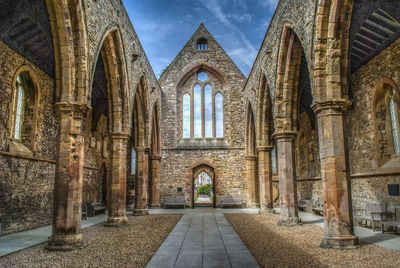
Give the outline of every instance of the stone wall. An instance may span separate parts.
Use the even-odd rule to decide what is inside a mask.
[[[58,125],[53,108],[54,79],[49,76],[30,62],[9,48],[4,43],[0,42],[0,88],[0,141],[0,221],[2,225],[2,235],[51,223],[55,165],[55,158],[57,145]],[[37,127],[32,135],[36,145],[24,157],[16,152],[10,152],[11,121],[13,82],[18,71],[23,66],[27,66],[39,92],[38,107],[35,116],[37,122],[30,122]]]
[[[362,209],[367,201],[373,202],[384,201],[400,204],[400,196],[392,197],[388,195],[388,191],[387,184],[392,183],[400,184],[400,159],[392,159],[397,162],[397,171],[392,168],[389,173],[397,174],[389,176],[384,166],[380,166],[377,154],[378,148],[375,141],[377,133],[375,129],[375,122],[376,118],[373,112],[373,102],[378,82],[383,78],[391,79],[399,88],[400,84],[400,56],[398,52],[400,49],[400,38],[366,64],[351,75],[351,89],[353,96],[353,104],[346,116],[346,126],[350,169],[352,178],[352,192],[353,206],[357,209]]]
[[[55,80],[23,57],[0,42],[0,99],[0,186],[2,190],[0,194],[0,220],[4,234],[37,227],[51,223],[55,168],[55,163],[58,144],[57,139],[59,128],[54,108]],[[150,123],[156,103],[160,105],[161,91],[155,76],[126,11],[121,1],[97,0],[99,1],[83,0],[85,24],[88,38],[87,43],[88,47],[89,85],[91,86],[96,64],[105,36],[112,31],[118,31],[121,37],[122,49],[122,63],[125,67],[121,68],[127,84],[127,91],[125,100],[128,104],[128,112],[122,115],[125,122],[132,122],[133,104],[135,94],[139,80],[144,77],[146,84],[146,108],[145,115],[148,120],[146,127],[149,137],[146,137],[146,146],[150,146]],[[17,71],[22,65],[27,65],[33,72],[40,91],[38,103],[37,118],[37,125],[34,136],[35,144],[33,151],[27,156],[21,157],[14,153],[10,152],[10,124],[11,120],[10,115],[12,96],[12,82]],[[86,119],[85,134],[85,152],[83,188],[83,202],[99,200],[99,183],[100,167],[105,164],[110,179],[110,161],[111,151],[109,129],[107,118],[103,118],[96,130],[92,131],[91,126],[92,113],[90,112]],[[136,60],[134,54],[139,55]]]
[[[216,169],[215,193],[216,195],[216,207],[220,206],[221,196],[228,195],[238,195],[242,196],[243,200],[247,200],[247,185],[245,173],[245,161],[242,160],[245,158],[244,150],[207,149],[205,150],[163,150],[161,164],[161,203],[163,203],[165,196],[174,195],[185,195],[186,199],[186,205],[191,207],[192,197],[192,185],[191,166],[203,162],[207,162],[215,165]],[[178,187],[182,188],[182,193],[177,192]]]
[[[159,80],[162,90],[162,148],[161,171],[161,204],[165,195],[178,195],[177,187],[182,187],[185,195],[187,204],[191,205],[192,180],[189,169],[199,163],[207,162],[215,166],[217,176],[216,183],[217,206],[219,205],[221,196],[229,194],[234,195],[241,195],[246,203],[247,184],[245,174],[245,164],[244,135],[245,131],[244,122],[244,102],[242,91],[245,80],[243,75],[203,25],[202,23],[196,32],[172,63],[166,70]],[[182,97],[186,92],[191,93],[197,74],[202,71],[207,72],[209,81],[213,87],[213,99],[217,92],[221,92],[223,96],[224,112],[224,138],[202,138],[182,139]],[[206,38],[208,42],[208,51],[197,51],[197,41],[201,38]]]

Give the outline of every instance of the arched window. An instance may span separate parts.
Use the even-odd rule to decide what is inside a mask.
[[[136,173],[136,150],[132,148],[131,155],[131,175],[135,175]]]
[[[194,88],[194,99],[193,103],[194,109],[194,138],[201,138],[202,136],[202,89],[201,87],[198,83]]]
[[[271,158],[272,174],[277,174],[277,161],[276,152],[276,148],[274,147],[271,151]]]
[[[30,72],[31,71],[21,71],[16,77],[14,84],[11,119],[11,131],[10,136],[12,139],[10,143],[10,152],[22,153],[31,155],[35,149],[34,140],[36,128],[37,102],[37,89]],[[23,70],[27,67],[22,67]]]
[[[213,100],[213,88],[206,72],[200,71],[196,76],[197,80],[192,90],[193,101],[191,103],[191,97],[187,92],[183,98],[183,112],[182,110],[183,118],[183,138],[194,138],[198,139],[203,138],[224,138],[223,109],[223,97],[221,93],[216,93]],[[191,110],[191,104],[192,103],[193,107]]]
[[[15,111],[14,118],[15,118],[14,123],[14,131],[13,135],[12,135],[14,139],[20,139],[21,135],[21,127],[23,110],[24,90],[23,88],[21,76],[20,75],[17,77],[17,81],[14,99],[15,101],[14,107],[16,107],[14,113]]]
[[[191,128],[191,99],[190,95],[186,93],[183,98],[183,138],[190,138]]]
[[[217,138],[221,138],[224,137],[224,133],[223,110],[223,97],[221,93],[217,93],[215,96],[215,117],[216,125],[215,123],[216,132],[216,136]]]
[[[394,152],[395,155],[399,155],[400,151],[399,144],[399,131],[398,120],[398,107],[397,103],[394,102],[395,92],[393,88],[392,90],[392,95],[389,102],[390,116],[391,119],[392,133]]]
[[[400,154],[400,144],[399,140],[400,132],[399,125],[400,127],[399,116],[399,95],[395,83],[389,79],[382,79],[382,82],[378,84],[375,94],[375,101],[374,105],[377,152],[379,164],[382,165],[393,157],[392,156]]]
[[[197,50],[200,51],[206,51],[208,48],[208,43],[207,39],[203,38],[200,38],[197,42]]]
[[[204,92],[204,98],[205,110],[204,108],[205,114],[204,118],[205,122],[205,137],[207,138],[211,138],[213,137],[212,114],[212,88],[208,83],[205,87]]]

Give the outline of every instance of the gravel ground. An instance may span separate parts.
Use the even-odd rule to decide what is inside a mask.
[[[315,225],[309,224],[293,227],[284,227],[276,226],[280,215],[239,214],[225,214],[225,216],[262,267],[396,267],[400,267],[400,252],[388,249],[375,245],[363,243],[359,249],[351,250],[343,250],[323,249],[319,247],[324,229]]]
[[[119,228],[106,227],[99,225],[87,228],[83,230],[85,245],[84,249],[68,252],[50,252],[45,250],[43,244],[0,258],[0,267],[145,267],[165,239],[183,215],[148,215],[150,216],[130,217],[127,225]]]

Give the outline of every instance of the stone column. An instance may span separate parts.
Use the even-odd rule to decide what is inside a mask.
[[[295,170],[295,164],[294,143],[296,136],[296,132],[284,132],[282,133],[275,133],[274,138],[276,142],[278,150],[279,181],[280,203],[280,219],[277,225],[286,226],[292,226],[299,225],[301,221],[298,216],[297,197],[297,190]]]
[[[359,242],[358,237],[354,236],[352,211],[350,197],[350,184],[346,159],[344,129],[344,112],[348,102],[344,101],[330,101],[314,104],[313,109],[317,115],[318,121],[319,144],[321,161],[321,174],[324,196],[324,235],[321,243],[321,247],[326,248],[336,248],[341,249],[354,248],[359,246]]]
[[[118,227],[118,226],[127,222],[126,211],[126,191],[127,169],[127,162],[126,158],[127,152],[127,143],[129,139],[129,135],[124,133],[112,133],[110,136],[112,145],[111,160],[111,177],[109,181],[108,194],[109,194],[108,203],[108,219],[105,225],[108,226]]]
[[[161,157],[157,155],[153,155],[152,157],[151,155],[151,171],[152,187],[151,191],[152,195],[152,199],[151,208],[159,208],[160,206],[160,165]]]
[[[90,108],[86,105],[61,103],[56,103],[56,110],[60,124],[56,163],[53,208],[53,213],[52,234],[48,242],[47,249],[52,250],[71,250],[76,248],[80,248],[83,244],[83,238],[81,232],[81,216],[82,194],[83,167],[84,163],[84,135],[85,119]]]
[[[256,163],[257,157],[252,155],[248,155],[247,157],[246,155],[246,166],[247,164],[246,173],[248,190],[248,194],[247,207],[251,208],[255,208],[258,207],[256,197]]]
[[[271,152],[273,148],[272,146],[257,147],[258,155],[258,170],[260,182],[259,181],[260,187],[260,213],[265,214],[274,213],[273,206],[273,200],[272,177],[272,169],[271,156]]]
[[[137,172],[135,184],[135,206],[133,214],[138,216],[143,215],[147,215],[148,213],[147,201],[148,197],[147,187],[148,185],[148,152],[145,148],[141,147],[136,149],[137,153]]]

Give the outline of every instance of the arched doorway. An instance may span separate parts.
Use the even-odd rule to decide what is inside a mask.
[[[217,175],[215,166],[210,163],[203,162],[195,165],[190,168],[190,181],[192,186],[191,197],[191,202],[192,208],[203,206],[201,207],[208,206],[216,208],[217,190],[217,185],[216,181]],[[197,202],[195,194],[199,192],[200,187],[203,187],[200,189],[204,189],[203,196],[209,196],[210,202]],[[201,182],[202,179],[205,182]]]

